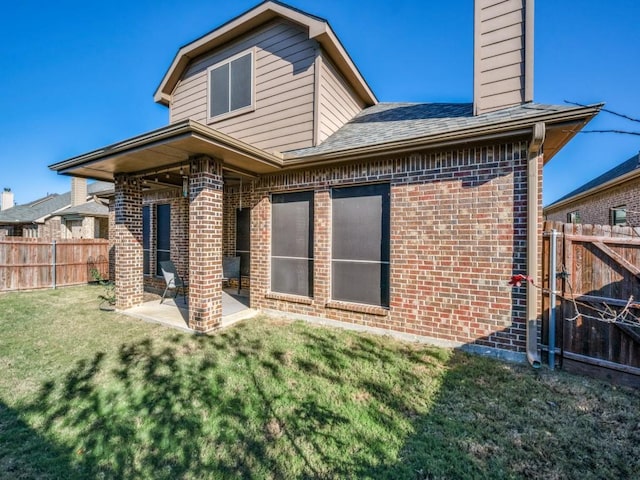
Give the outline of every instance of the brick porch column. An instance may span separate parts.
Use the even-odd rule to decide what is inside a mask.
[[[220,324],[222,313],[222,233],[223,199],[222,162],[203,156],[190,160],[189,197],[189,327],[200,332],[212,330]]]
[[[142,196],[141,181],[123,174],[115,177],[114,225],[115,231],[115,275],[116,309],[126,309],[141,304],[143,299],[143,261],[142,238]]]

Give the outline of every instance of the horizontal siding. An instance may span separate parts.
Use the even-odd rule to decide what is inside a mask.
[[[233,55],[255,47],[255,111],[209,123],[210,126],[224,133],[268,151],[282,151],[293,148],[305,148],[313,145],[314,62],[318,46],[314,40],[309,40],[306,32],[299,27],[283,20],[277,20],[224,48],[193,61],[174,90],[170,110],[170,122],[176,122],[189,118],[207,124],[207,68]]]
[[[323,141],[349,121],[364,108],[364,103],[357,95],[338,71],[326,55],[322,55],[319,101],[319,119],[318,140],[320,143]]]
[[[518,63],[517,64],[500,67],[490,70],[485,71],[482,76],[483,85],[515,78],[521,78],[523,75],[523,68],[522,64]]]
[[[524,101],[525,89],[524,67],[525,63],[525,49],[524,0],[477,0],[476,5],[479,9],[479,27],[476,32],[477,52],[477,57],[480,63],[476,70],[477,77],[475,81],[478,89],[476,101],[482,111],[489,111],[520,104]]]
[[[506,1],[502,0],[492,4],[488,4],[481,9],[480,13],[480,17],[483,22],[516,12],[522,12],[523,8],[523,0],[513,1]]]

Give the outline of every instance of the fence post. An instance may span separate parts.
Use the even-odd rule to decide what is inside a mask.
[[[548,352],[549,368],[554,371],[555,365],[555,345],[556,323],[556,271],[557,267],[556,263],[557,249],[557,230],[553,229],[552,228],[550,238],[550,251],[549,282],[549,310],[548,347]]]
[[[56,290],[56,266],[57,262],[56,255],[56,239],[52,240],[52,288]]]

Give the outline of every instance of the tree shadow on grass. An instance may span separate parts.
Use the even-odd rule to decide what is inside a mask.
[[[430,363],[418,357],[408,363],[383,342],[347,334],[349,345],[300,324],[283,328],[255,323],[251,327],[242,325],[211,337],[175,335],[167,339],[130,341],[111,353],[98,352],[91,358],[76,362],[64,377],[46,382],[35,397],[15,407],[16,415],[54,450],[57,471],[65,471],[65,478],[272,478],[343,478],[363,476],[373,467],[392,460],[409,428],[414,409],[412,397],[400,394],[403,388],[417,389],[421,379],[405,367]],[[34,452],[22,450],[15,462],[39,462]],[[292,337],[296,348],[290,349],[289,340],[278,338],[284,332]]]
[[[296,323],[284,327],[253,321],[207,338],[178,335],[158,340],[143,339],[122,344],[116,353],[97,353],[90,359],[80,361],[62,378],[45,383],[36,397],[14,409],[12,422],[20,422],[34,446],[51,451],[51,462],[40,464],[34,450],[24,449],[8,459],[16,465],[35,464],[44,473],[65,471],[64,478],[394,478],[462,478],[515,477],[532,474],[527,468],[535,462],[513,463],[508,449],[516,444],[527,460],[523,439],[532,433],[512,424],[532,407],[527,382],[509,398],[499,393],[495,382],[507,382],[510,378],[500,365],[479,370],[466,356],[424,346],[406,345],[375,337],[319,329]]]
[[[48,441],[22,419],[17,411],[0,402],[0,478],[10,478],[16,480],[35,478],[66,478],[74,469],[70,462],[73,455],[71,450]],[[34,457],[38,458],[38,462],[33,462]]]

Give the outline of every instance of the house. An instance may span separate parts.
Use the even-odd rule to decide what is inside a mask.
[[[515,273],[537,274],[542,221],[541,169],[598,111],[600,107],[559,106],[533,103],[533,2],[529,0],[475,1],[474,103],[380,103],[326,20],[275,1],[266,1],[179,49],[155,93],[154,100],[169,109],[169,125],[50,166],[58,173],[115,182],[112,237],[114,243],[117,308],[124,310],[142,303],[143,288],[158,283],[158,262],[170,258],[189,281],[189,327],[201,333],[220,326],[222,256],[241,254],[252,308],[281,311],[371,326],[513,358],[526,358],[537,365],[539,304],[536,289],[512,291],[506,282]]]
[[[572,223],[579,223],[603,225],[617,225],[640,226],[640,153],[635,155],[594,179],[588,182],[544,208],[544,216],[548,220]]]
[[[113,184],[99,181],[88,184],[86,179],[73,177],[71,181],[71,191],[61,194],[51,194],[26,204],[13,206],[4,210],[0,211],[0,239],[8,236],[13,237],[39,238],[49,240],[80,238],[108,238],[108,206],[103,202],[99,200],[98,195],[106,194],[113,191]],[[12,195],[7,202],[13,204]],[[3,195],[3,204],[6,199]]]

